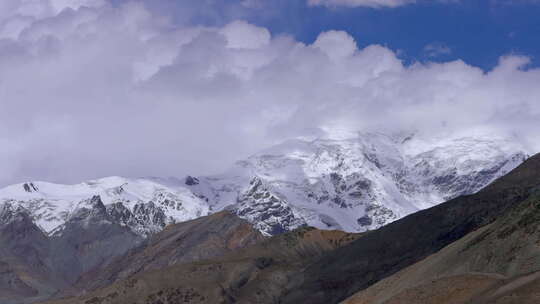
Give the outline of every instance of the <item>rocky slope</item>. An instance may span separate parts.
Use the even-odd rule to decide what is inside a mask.
[[[224,255],[235,250],[252,245],[263,240],[263,235],[250,224],[229,212],[225,211],[203,217],[198,219],[169,226],[161,232],[150,238],[142,245],[115,259],[110,264],[103,264],[82,276],[74,287],[75,289],[90,290],[108,285],[119,279],[127,278],[142,271],[155,270],[178,264],[208,259]]]
[[[0,303],[10,303],[14,299],[39,300],[55,292],[60,288],[65,288],[69,285],[61,279],[51,275],[50,270],[53,265],[50,253],[51,248],[46,235],[35,225],[30,217],[22,208],[7,204],[0,207]]]
[[[0,287],[0,303],[7,304],[32,303],[53,297],[77,294],[94,288],[108,285],[118,279],[125,278],[142,271],[164,268],[169,266],[223,255],[237,249],[252,245],[264,238],[259,231],[255,229],[247,222],[228,212],[222,212],[190,221],[168,226],[165,230],[147,239],[143,239],[126,227],[110,221],[110,216],[97,195],[86,203],[89,208],[78,209],[77,219],[71,219],[63,226],[63,230],[49,236],[36,226],[25,209],[5,204],[0,211]]]
[[[381,281],[347,300],[344,304],[439,303],[453,303],[457,304],[474,303],[538,303],[540,298],[540,187],[531,189],[531,196],[493,223],[478,229],[423,260]]]
[[[51,256],[53,257],[54,265],[52,270],[71,284],[77,280],[81,274],[101,265],[108,265],[114,258],[122,255],[142,243],[143,238],[127,227],[121,224],[110,214],[98,195],[93,198],[83,201],[75,212],[69,216],[67,221],[48,237],[51,244]]]
[[[80,303],[90,304],[138,303],[268,303],[269,296],[282,290],[287,282],[294,274],[326,253],[346,245],[362,236],[361,235],[335,231],[328,231],[305,227],[266,240],[254,245],[211,260],[204,260],[194,263],[180,264],[154,271],[139,272],[97,291],[77,297],[46,302],[55,304]]]
[[[474,195],[457,198],[426,210],[415,213],[381,228],[358,236],[338,232],[338,236],[328,239],[322,236],[327,232],[305,228],[271,238],[266,241],[219,258],[174,266],[155,271],[142,272],[103,288],[82,296],[51,303],[146,303],[338,303],[357,292],[384,280],[401,271],[407,272],[409,266],[417,276],[437,274],[448,275],[442,278],[433,278],[427,282],[437,290],[445,288],[459,300],[469,297],[467,286],[494,292],[489,294],[480,294],[482,302],[471,303],[491,303],[491,296],[507,296],[517,290],[526,302],[535,295],[534,283],[539,281],[536,273],[526,274],[526,270],[535,271],[538,263],[538,223],[537,214],[540,183],[540,155],[536,155],[508,174]],[[406,282],[403,289],[410,294],[401,294],[399,287],[392,289],[405,298],[396,298],[399,304],[403,299],[430,300],[430,296],[423,297],[430,289],[410,289]],[[435,258],[418,272],[414,272],[415,263],[440,254],[444,259]],[[508,303],[517,303],[510,295]],[[454,275],[466,275],[462,279]]]
[[[69,290],[81,274],[99,265],[106,265],[113,259],[141,243],[143,239],[126,227],[120,225],[115,221],[111,219],[99,197],[94,197],[84,202],[85,207],[80,209],[69,218],[59,231],[49,235],[45,233],[37,226],[28,210],[22,207],[6,203],[0,207],[0,264],[5,270],[0,273],[0,289],[4,290],[0,295],[0,303],[30,303],[40,299],[45,299],[58,292]]]
[[[76,217],[80,209],[88,209],[86,202],[94,196],[99,196],[111,221],[128,228],[140,237],[145,238],[160,231],[169,224],[182,222],[226,209],[251,222],[265,235],[274,235],[306,225],[324,229],[337,229],[352,232],[361,232],[375,229],[419,210],[427,208],[460,195],[474,193],[520,164],[527,157],[522,148],[509,140],[484,136],[466,137],[454,137],[432,140],[423,139],[420,135],[390,135],[370,133],[347,139],[291,140],[261,152],[237,163],[225,173],[213,176],[178,179],[145,178],[135,179],[112,177],[89,181],[74,185],[62,185],[43,182],[31,182],[9,186],[0,190],[0,203],[24,207],[42,230],[51,235],[63,230],[63,225]]]

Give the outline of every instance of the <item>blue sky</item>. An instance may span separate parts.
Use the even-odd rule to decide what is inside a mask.
[[[268,28],[274,34],[291,34],[298,40],[311,44],[321,32],[329,30],[344,30],[353,36],[361,47],[373,44],[380,44],[399,52],[400,58],[407,63],[418,61],[446,61],[461,59],[469,64],[489,70],[496,66],[500,56],[512,54],[531,56],[533,66],[540,66],[540,2],[536,1],[474,0],[445,2],[427,1],[391,8],[346,7],[332,8],[321,6],[308,6],[305,0],[276,0],[266,1],[257,9],[246,9],[240,5],[240,1],[157,1],[153,0],[149,6],[167,13],[184,23],[186,11],[190,11],[190,22],[208,25],[221,25],[233,19],[244,19],[254,24]],[[426,52],[427,45],[435,46],[444,52]]]

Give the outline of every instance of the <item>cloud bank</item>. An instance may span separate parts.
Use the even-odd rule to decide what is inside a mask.
[[[378,8],[387,7],[392,8],[414,3],[417,1],[415,0],[308,0],[308,4],[312,6],[316,6],[339,7],[341,6],[346,7],[365,7]]]
[[[378,9],[383,8],[394,8],[417,3],[434,3],[453,3],[455,4],[461,2],[461,0],[307,0],[307,4],[310,6],[323,6],[331,8],[346,7],[352,8],[359,7],[365,7]],[[249,0],[252,1],[258,1],[256,0]],[[530,0],[524,0],[529,2]],[[534,1],[538,0],[531,0]]]
[[[333,31],[321,33],[315,42],[307,45],[287,36],[271,36],[268,30],[237,20],[222,27],[176,26],[136,2],[114,7],[101,1],[61,1],[39,2],[9,0],[1,4],[0,17],[0,185],[34,179],[64,182],[77,182],[84,179],[110,175],[141,176],[177,176],[188,173],[205,174],[221,170],[232,162],[271,144],[297,136],[323,136],[340,132],[420,130],[434,136],[451,133],[468,134],[474,130],[482,130],[493,134],[514,136],[532,150],[539,150],[538,122],[540,118],[540,69],[527,69],[528,57],[503,56],[498,66],[489,73],[460,61],[404,65],[392,50],[377,44],[359,50],[354,39],[345,32]]]

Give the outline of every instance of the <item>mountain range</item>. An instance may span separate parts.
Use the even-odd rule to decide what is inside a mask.
[[[67,223],[85,209],[94,209],[90,198],[99,196],[109,220],[119,223],[143,238],[160,231],[169,224],[189,220],[227,209],[252,223],[265,235],[274,235],[306,225],[323,229],[336,229],[352,232],[360,232],[376,229],[407,215],[461,195],[474,193],[514,168],[527,158],[525,150],[508,139],[481,137],[456,137],[429,141],[414,135],[390,135],[375,133],[366,133],[350,139],[296,139],[271,147],[235,164],[220,175],[178,178],[137,178],[109,177],[71,185],[65,185],[34,181],[9,186],[0,190],[0,203],[24,208],[40,228],[48,235],[60,234]]]
[[[0,190],[0,303],[33,303],[48,299],[83,295],[90,291],[118,285],[128,292],[135,276],[151,274],[160,277],[163,271],[171,271],[170,275],[156,281],[135,292],[149,297],[147,303],[181,303],[179,296],[190,300],[185,303],[222,303],[271,303],[270,299],[279,299],[284,303],[295,303],[309,294],[310,303],[328,303],[348,296],[422,259],[495,218],[512,197],[496,197],[498,204],[474,207],[461,203],[468,194],[479,196],[528,158],[525,149],[508,139],[487,136],[442,138],[428,140],[417,134],[395,135],[364,133],[352,138],[340,139],[296,139],[271,147],[235,164],[222,174],[210,176],[187,176],[183,178],[132,178],[110,177],[69,185],[34,181],[8,186]],[[109,294],[83,303],[129,303]],[[189,287],[164,291],[180,274],[187,271],[183,284]],[[230,285],[208,285],[208,275],[213,272]],[[360,277],[362,264],[376,269]],[[175,301],[164,300],[162,296],[173,291]],[[158,289],[161,295],[149,295],[145,293]],[[194,292],[203,288],[213,292]],[[450,212],[448,220],[441,215]],[[359,251],[363,258],[357,261]]]
[[[538,303],[540,287],[540,221],[538,215],[540,204],[540,154],[532,157],[517,168],[475,194],[462,196],[405,217],[376,230],[358,234],[304,227],[263,240],[216,257],[171,265],[156,269],[132,273],[127,277],[77,296],[53,300],[46,304],[175,303],[327,303],[445,304],[502,303],[521,304]],[[213,215],[207,218],[235,216],[226,212]],[[145,245],[138,252],[147,250]]]

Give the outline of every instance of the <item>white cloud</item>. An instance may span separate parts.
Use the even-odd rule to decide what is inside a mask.
[[[243,21],[236,21],[227,25],[221,29],[221,33],[224,34],[227,40],[227,46],[231,48],[257,49],[265,46],[270,43],[270,39],[271,39],[269,31],[267,29],[254,26],[247,23]]]
[[[336,60],[341,60],[347,57],[351,56],[357,51],[357,47],[356,43],[352,37],[345,32],[341,31],[329,31],[320,34],[312,46],[318,48],[328,55],[331,59]]]
[[[370,7],[374,8],[389,7],[391,8],[405,5],[415,3],[417,0],[308,0],[308,4],[312,6],[318,6],[337,7],[341,6],[348,7]]]
[[[107,2],[104,0],[3,0],[0,5],[0,17],[4,18],[8,17],[17,16],[31,17],[37,19],[41,19],[57,15],[57,14],[67,8],[76,10],[82,7],[88,7],[92,8],[104,6]]]
[[[31,25],[40,21],[55,17],[60,13],[67,9],[76,10],[82,8],[91,8],[102,7],[108,4],[103,0],[3,0],[0,4],[0,38],[11,38],[16,39],[23,30]]]
[[[434,57],[432,58],[438,57],[444,55],[448,55],[452,53],[452,49],[448,46],[442,43],[438,42],[434,42],[429,44],[424,47],[424,53],[429,57]]]
[[[392,50],[375,44],[359,50],[354,39],[344,32],[332,31],[323,33],[309,46],[288,36],[270,36],[268,30],[240,21],[219,28],[194,26],[178,27],[151,13],[140,3],[130,3],[117,8],[108,5],[70,10],[44,17],[28,16],[4,11],[0,21],[0,32],[6,31],[7,19],[30,18],[18,25],[18,34],[0,40],[0,147],[0,184],[30,179],[39,179],[74,182],[87,178],[109,175],[179,175],[190,172],[195,174],[219,171],[233,161],[274,142],[292,137],[335,130],[401,130],[418,129],[437,134],[448,132],[466,133],[473,129],[484,128],[500,134],[517,134],[534,149],[540,149],[537,125],[540,118],[540,69],[525,69],[527,57],[505,56],[496,68],[488,73],[460,61],[404,66]]]
[[[58,13],[67,8],[75,9],[75,10],[80,8],[83,7],[100,7],[106,4],[106,0],[49,0],[52,7],[56,13]],[[34,2],[38,1],[43,2],[43,0],[39,0],[35,1]]]

